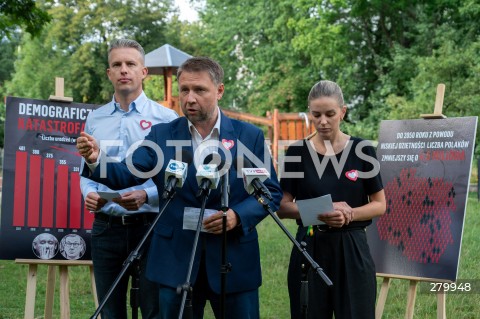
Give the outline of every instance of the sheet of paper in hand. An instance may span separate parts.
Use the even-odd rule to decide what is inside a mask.
[[[333,204],[330,193],[323,196],[315,198],[303,200],[297,200],[296,202],[299,209],[300,214],[302,222],[304,226],[325,224],[323,222],[317,219],[317,215],[332,212],[333,212]]]
[[[115,198],[120,198],[121,196],[121,194],[117,192],[116,192],[98,191],[99,196],[104,199],[109,201]]]

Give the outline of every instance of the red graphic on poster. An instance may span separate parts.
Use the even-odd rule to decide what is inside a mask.
[[[17,151],[16,154],[13,219],[13,227],[28,227],[32,228],[41,227],[48,228],[91,229],[93,221],[93,215],[83,208],[78,167],[74,168],[78,172],[69,172],[69,166],[62,159],[58,165],[54,158],[43,158],[38,155],[30,155],[24,151]],[[54,211],[56,211],[56,217],[54,220]],[[28,201],[28,209],[25,205]]]
[[[438,263],[448,245],[453,243],[452,234],[450,228],[452,222],[450,214],[455,213],[455,190],[452,183],[439,178],[431,177],[417,177],[415,167],[401,170],[400,175],[386,185],[385,192],[388,200],[386,213],[376,223],[381,240],[386,240],[396,247],[410,260],[422,263]]]

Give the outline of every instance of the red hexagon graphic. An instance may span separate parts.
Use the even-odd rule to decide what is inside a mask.
[[[386,185],[385,190],[387,201],[387,212],[377,220],[376,226],[381,240],[387,240],[389,244],[396,247],[410,260],[421,263],[438,263],[440,258],[446,250],[447,245],[453,243],[452,234],[450,229],[451,221],[450,213],[455,212],[455,190],[452,183],[439,178],[431,178],[417,177],[415,168],[402,169],[399,175]]]

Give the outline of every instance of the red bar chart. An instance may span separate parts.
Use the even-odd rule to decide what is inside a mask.
[[[53,226],[54,199],[55,181],[54,177],[55,169],[55,159],[45,159],[43,169],[42,204],[42,220],[41,227],[48,228],[52,228]]]
[[[25,222],[26,195],[27,163],[27,153],[16,151],[16,166],[18,169],[15,173],[14,191],[13,216],[13,226],[24,226]]]
[[[79,163],[80,159],[75,156],[75,163],[68,163],[73,161],[61,157],[55,158],[58,153],[45,153],[45,157],[40,154],[32,154],[24,150],[17,150],[15,156],[15,166],[13,216],[13,226],[18,227],[58,229],[91,229],[94,217],[84,207],[80,187]]]

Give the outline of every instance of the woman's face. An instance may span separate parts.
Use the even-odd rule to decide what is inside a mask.
[[[338,102],[335,98],[331,97],[319,97],[321,98],[314,99],[310,101],[309,106],[310,112],[313,118],[313,123],[319,136],[323,139],[333,140],[336,135],[340,132],[340,123],[345,115],[346,111],[346,106],[340,106]]]

